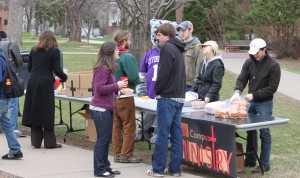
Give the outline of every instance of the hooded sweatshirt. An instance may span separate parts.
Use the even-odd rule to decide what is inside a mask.
[[[156,82],[154,89],[157,95],[168,98],[185,98],[185,91],[186,83],[185,68],[183,54],[185,44],[181,42],[176,38],[170,38],[166,43],[161,46],[160,57]]]

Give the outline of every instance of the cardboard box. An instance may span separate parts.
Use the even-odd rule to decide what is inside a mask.
[[[81,112],[77,112],[85,118],[85,140],[87,141],[96,142],[97,138],[97,135],[95,126],[94,121],[91,116],[89,111],[89,107],[88,109],[87,107],[85,113]]]
[[[241,172],[245,171],[244,160],[244,155],[239,155],[239,156],[237,155],[236,165],[237,165],[236,171],[239,173],[240,172]],[[241,143],[236,142],[236,154],[244,154],[243,149],[243,147]]]
[[[83,88],[91,88],[92,85],[93,73],[92,71],[88,71],[86,72],[73,72],[68,74],[68,80],[66,82],[66,87]]]
[[[72,97],[83,98],[88,97],[92,97],[92,88],[73,88],[67,87],[66,90],[66,96]]]
[[[68,74],[68,79],[65,84],[66,86],[66,96],[73,97],[91,97],[92,95],[92,86],[93,72],[89,71],[87,72],[73,72]]]

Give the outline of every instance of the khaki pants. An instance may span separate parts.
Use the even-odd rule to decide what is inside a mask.
[[[127,158],[133,156],[135,138],[136,136],[136,127],[135,112],[135,108],[134,97],[129,97],[125,98],[117,98],[116,101],[116,105],[114,113],[113,132],[113,147],[114,155],[116,156],[121,155]]]

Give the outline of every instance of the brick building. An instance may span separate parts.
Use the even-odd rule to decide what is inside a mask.
[[[8,5],[7,0],[0,0],[0,29],[1,31],[5,31],[7,30],[8,16]]]

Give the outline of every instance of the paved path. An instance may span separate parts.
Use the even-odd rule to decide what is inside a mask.
[[[71,146],[63,144],[63,148],[59,149],[34,149],[30,144],[30,137],[29,136],[22,138],[17,138],[22,147],[22,151],[24,154],[24,158],[21,160],[4,160],[0,159],[0,170],[18,176],[28,178],[77,178],[94,177],[93,172],[93,151],[86,150]],[[113,163],[113,157],[109,155],[109,159],[111,163],[113,168],[121,171],[121,175],[117,175],[116,178],[150,178],[150,176],[146,175],[146,171],[152,166],[145,164],[141,163],[135,164],[129,164]],[[7,153],[8,151],[6,139],[4,134],[0,134],[0,154],[1,156]],[[181,177],[184,178],[200,178],[202,177],[191,175],[192,174],[183,173]]]
[[[281,78],[278,90],[278,92],[300,101],[299,89],[300,87],[300,75],[283,70],[281,70]],[[242,68],[242,66],[246,59],[249,57],[247,53],[228,53],[222,52],[223,60],[226,69],[236,74],[239,74]]]

